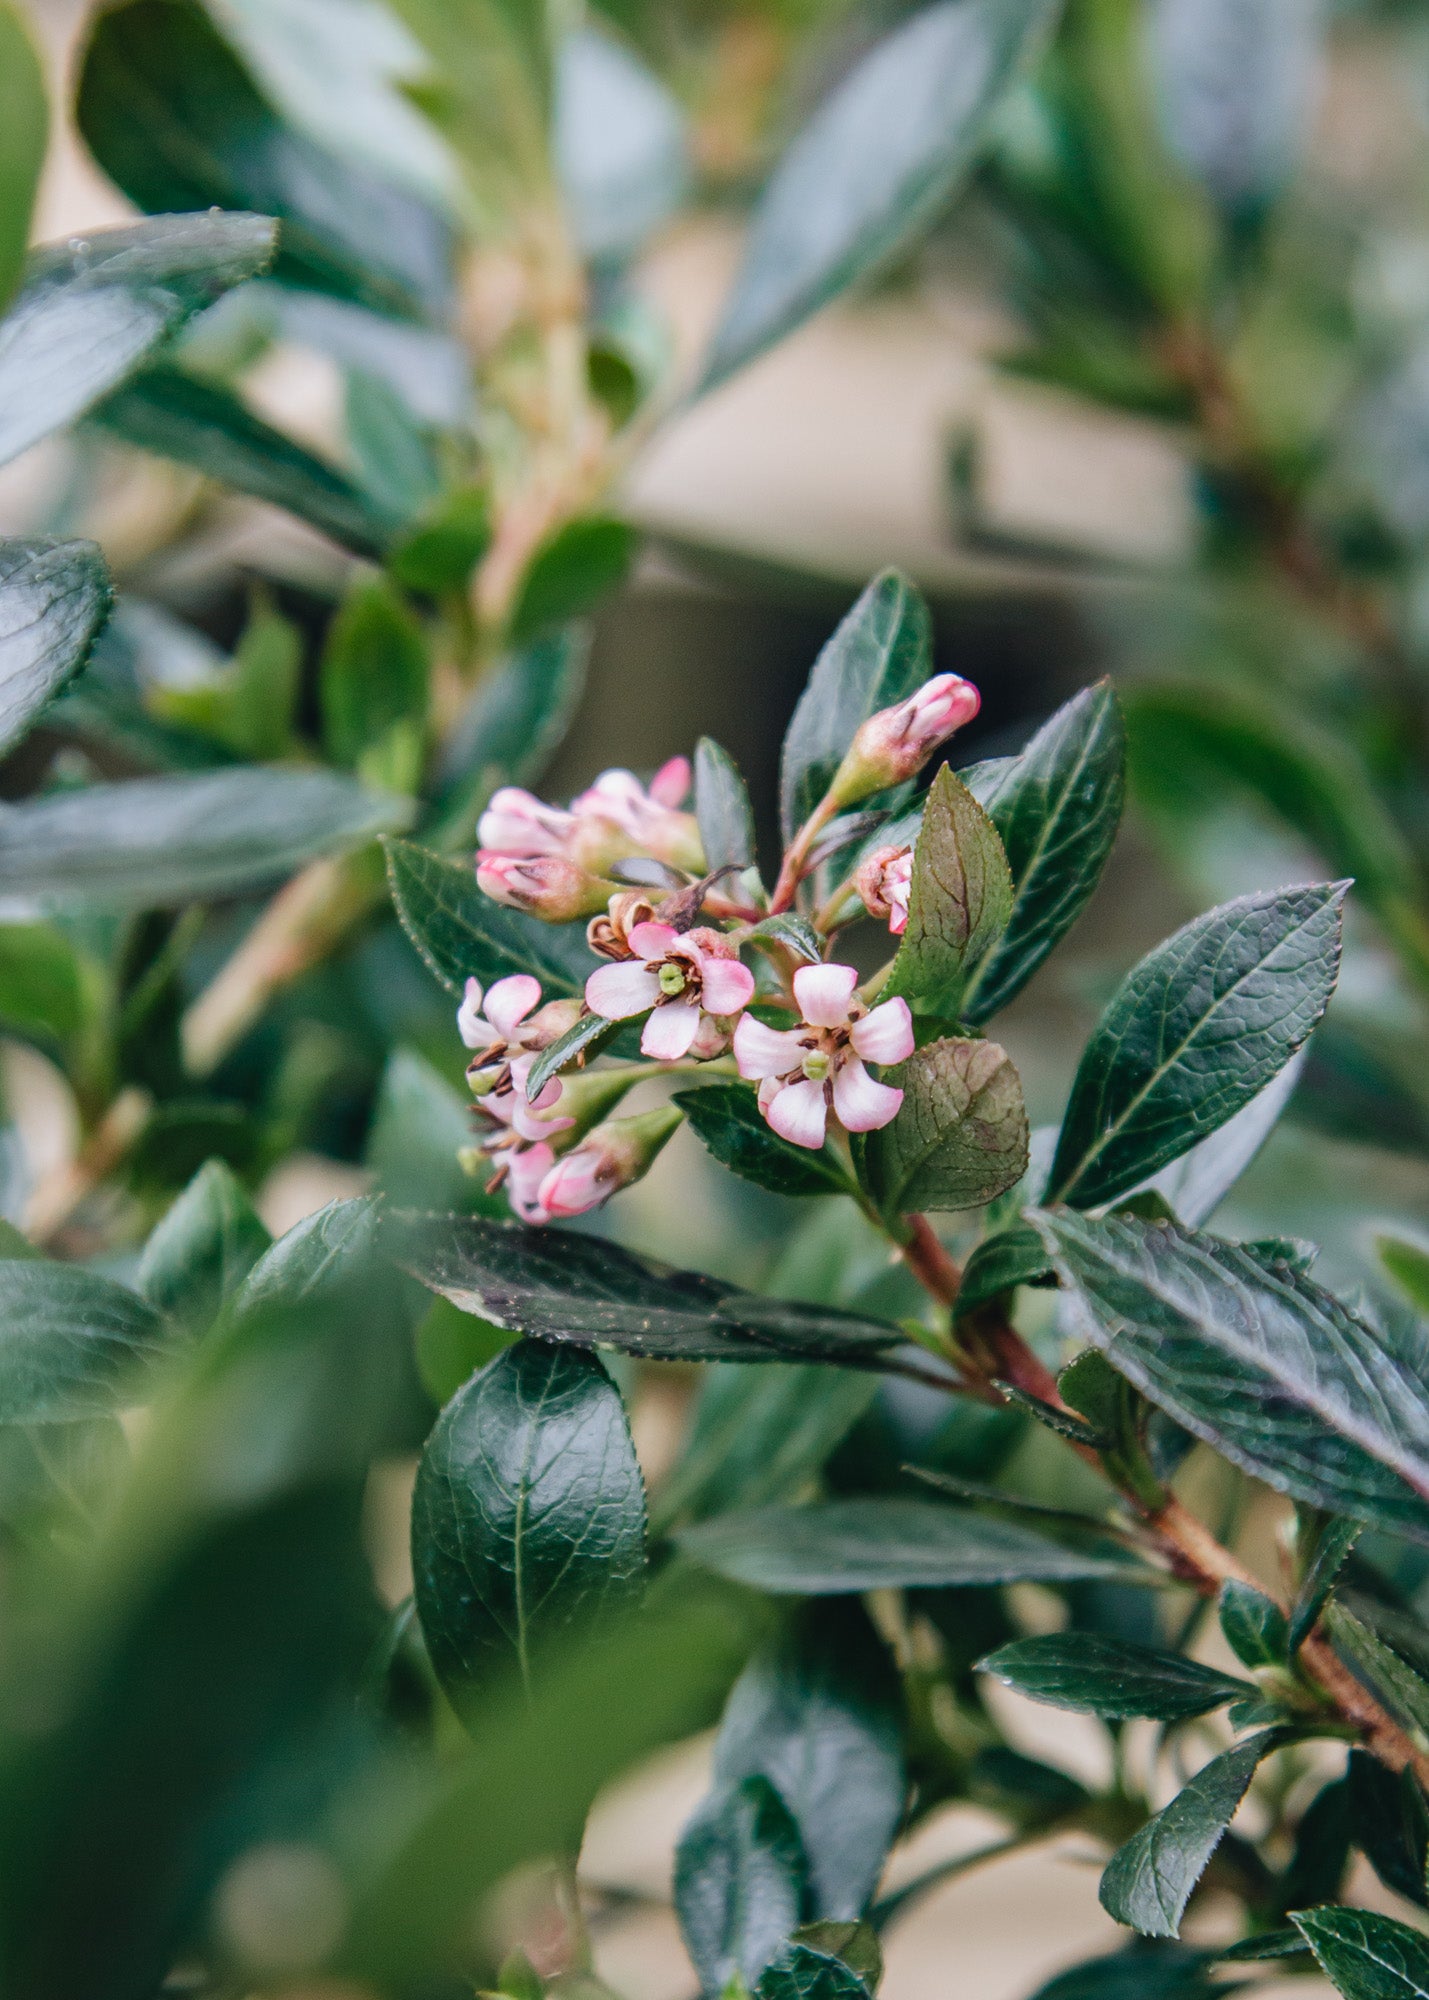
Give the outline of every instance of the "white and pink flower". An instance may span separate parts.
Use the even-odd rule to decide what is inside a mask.
[[[745,1013],[734,1031],[734,1052],[741,1076],[759,1082],[759,1107],[773,1130],[790,1143],[815,1151],[824,1146],[830,1111],[847,1132],[871,1131],[890,1124],[903,1103],[903,1091],[873,1079],[864,1064],[895,1064],[911,1057],[915,1046],[911,1014],[905,999],[895,998],[870,1009],[857,996],[858,975],[853,967],[826,964],[801,967],[794,975],[794,994],[803,1019],[797,1028],[779,1031]]]
[[[855,887],[870,915],[886,922],[891,933],[901,935],[907,928],[914,856],[912,846],[890,846],[879,847],[860,865],[855,876]]]
[[[701,1056],[720,1053],[728,1044],[728,1022],[743,1011],[754,994],[754,976],[739,960],[734,947],[721,933],[704,928],[682,934],[666,923],[651,920],[631,927],[627,938],[634,957],[599,968],[585,983],[586,1005],[607,1019],[622,1020],[649,1013],[641,1038],[642,1053],[659,1061],[679,1061],[696,1049]]]
[[[847,806],[917,775],[937,747],[977,716],[982,701],[977,687],[955,674],[935,675],[905,701],[874,713],[859,728],[833,782],[830,795],[838,806]]]
[[[687,758],[672,758],[656,775],[647,790],[629,770],[607,770],[566,809],[549,805],[520,787],[503,787],[494,794],[479,822],[478,837],[484,860],[570,864],[588,878],[600,876],[621,860],[645,855],[698,875],[704,868],[703,854],[695,816],[680,809],[690,789],[691,773]],[[500,900],[511,900],[489,889]]]

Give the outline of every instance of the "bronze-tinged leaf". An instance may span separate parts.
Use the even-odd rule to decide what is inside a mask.
[[[904,1103],[894,1122],[872,1137],[868,1150],[869,1173],[879,1200],[890,1214],[932,1209],[950,1211],[982,1206],[1015,1184],[1026,1170],[1030,1137],[1019,1075],[1005,1051],[998,1044],[967,1038],[944,1038],[926,1045],[904,1064],[887,1073],[887,1081],[905,1090]]]

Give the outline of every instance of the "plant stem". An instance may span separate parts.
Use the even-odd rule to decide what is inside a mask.
[[[125,1159],[147,1126],[154,1104],[147,1091],[131,1086],[121,1090],[75,1157],[38,1182],[26,1207],[25,1227],[32,1240],[43,1247],[58,1237],[79,1207]]]
[[[791,908],[807,867],[808,856],[818,835],[836,814],[838,806],[831,791],[817,806],[786,851],[770,905],[770,914],[780,914]]]

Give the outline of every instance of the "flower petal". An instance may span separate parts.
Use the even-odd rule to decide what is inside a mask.
[[[512,975],[496,981],[488,992],[485,1012],[489,1020],[505,1039],[511,1040],[519,1024],[541,1001],[540,981],[529,975]]]
[[[700,1007],[696,1001],[682,1000],[655,1007],[645,1024],[641,1039],[641,1053],[658,1061],[679,1061],[688,1053],[695,1039],[700,1019]]]
[[[511,1115],[511,1127],[521,1137],[529,1141],[543,1141],[558,1132],[572,1128],[576,1121],[571,1117],[557,1118],[537,1116],[532,1108],[518,1098],[514,1102]]]
[[[614,1190],[609,1174],[603,1171],[604,1158],[585,1147],[578,1147],[555,1164],[542,1181],[539,1192],[539,1202],[553,1216],[571,1217],[588,1211],[600,1205]]]
[[[856,1055],[866,1060],[888,1065],[904,1061],[913,1055],[915,1044],[911,1013],[906,1001],[900,997],[881,1003],[852,1028],[850,1040]]]
[[[853,967],[833,964],[800,967],[793,976],[794,992],[804,1020],[813,1026],[831,1028],[846,1024],[853,994],[858,982],[858,974]]]
[[[834,1109],[841,1124],[850,1132],[870,1131],[888,1125],[897,1114],[903,1102],[904,1091],[875,1081],[858,1059],[848,1059],[838,1068],[833,1081]]]
[[[657,977],[638,962],[621,962],[602,967],[589,976],[585,989],[586,1001],[593,1011],[608,1019],[626,1019],[646,1011],[658,1001],[661,991]]]
[[[556,1159],[549,1144],[539,1143],[515,1151],[507,1156],[508,1174],[506,1185],[508,1200],[513,1211],[522,1221],[533,1224],[544,1224],[550,1220],[550,1214],[540,1199],[541,1184],[554,1167]]]
[[[660,806],[675,810],[682,806],[689,793],[692,780],[691,762],[681,755],[668,760],[656,773],[649,787],[650,797]]]
[[[662,960],[679,941],[679,933],[670,925],[656,921],[647,921],[634,926],[628,934],[631,947],[637,957],[647,960]]]
[[[463,1000],[457,1015],[458,1030],[464,1046],[472,1050],[485,1048],[500,1038],[482,1015],[482,988],[478,980],[470,978],[466,983]]]
[[[777,1031],[745,1012],[740,1018],[734,1034],[734,1051],[740,1075],[749,1079],[780,1076],[801,1065],[805,1052],[803,1038],[797,1030]]]
[[[827,1108],[822,1084],[806,1079],[784,1087],[774,1096],[765,1113],[768,1123],[777,1134],[793,1144],[811,1150],[822,1149],[826,1134]]]
[[[703,1006],[708,1013],[718,1016],[728,1016],[741,1012],[754,994],[754,978],[749,969],[737,960],[716,958],[706,955],[702,961]]]

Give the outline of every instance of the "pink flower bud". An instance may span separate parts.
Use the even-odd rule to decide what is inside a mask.
[[[874,714],[859,728],[831,787],[837,806],[847,807],[916,775],[935,749],[978,715],[981,695],[971,683],[952,673],[933,677],[904,702]]]
[[[854,879],[856,889],[871,916],[887,922],[890,932],[900,936],[907,927],[913,863],[913,848],[905,845],[880,847],[868,856],[858,869]]]
[[[539,1192],[540,1204],[553,1218],[572,1217],[599,1207],[617,1192],[642,1177],[682,1120],[683,1114],[676,1107],[668,1106],[635,1116],[610,1120],[594,1128],[580,1144],[560,1158],[542,1181]]]
[[[482,851],[476,856],[476,880],[482,892],[500,904],[529,913],[549,922],[564,922],[594,914],[605,907],[612,887],[562,855],[519,856]]]

